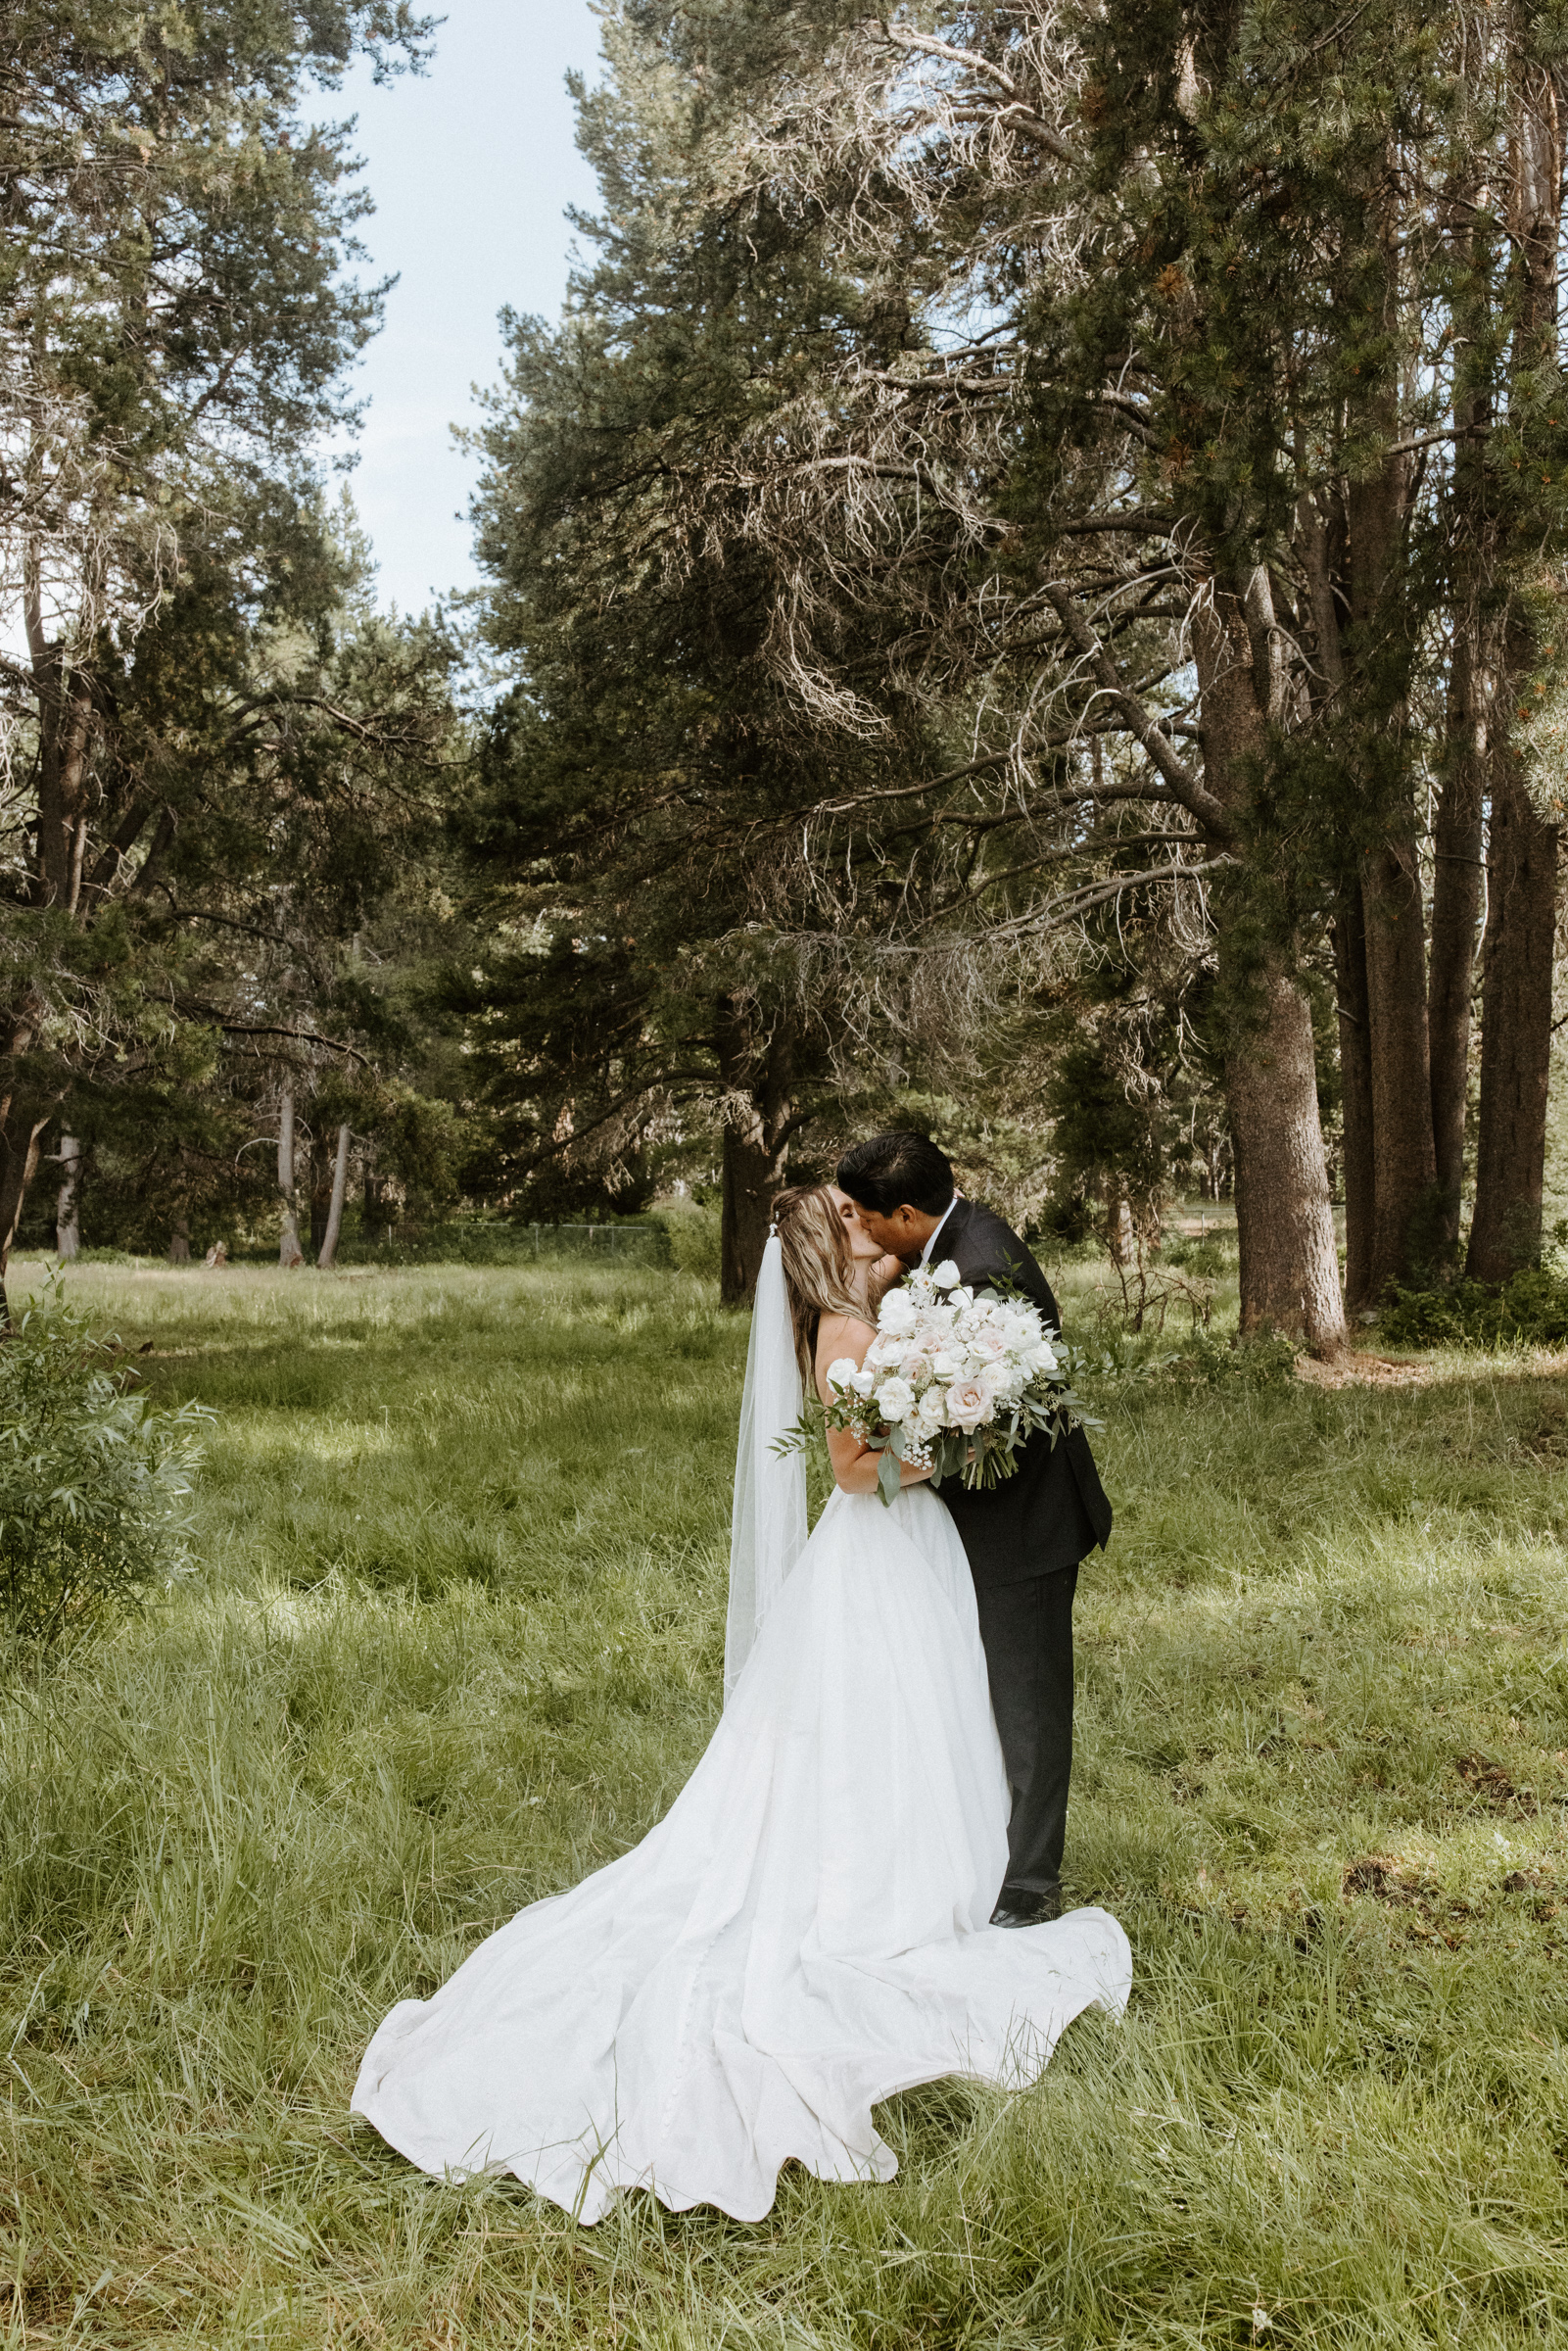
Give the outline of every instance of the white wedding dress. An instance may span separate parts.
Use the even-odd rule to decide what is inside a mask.
[[[886,2181],[897,2163],[872,2123],[875,2104],[915,2084],[956,2074],[1021,2087],[1037,2077],[1065,2026],[1091,2003],[1119,2015],[1131,1985],[1128,1943],[1117,1922],[1097,1907],[1021,1931],[987,1925],[1006,1866],[1008,1800],[966,1555],[940,1499],[917,1486],[893,1503],[837,1493],[763,1610],[744,1658],[710,1745],[669,1813],[639,1846],[569,1892],[532,1904],[480,1945],[432,1999],[396,2005],[369,2043],[351,2102],[393,2145],[433,2176],[508,2171],[584,2222],[596,2222],[618,2190],[645,2186],[674,2211],[708,2203],[744,2222],[770,2211],[781,2167],[792,2158],[825,2181]]]

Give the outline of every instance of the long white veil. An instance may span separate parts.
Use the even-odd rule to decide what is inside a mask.
[[[800,1416],[803,1399],[779,1239],[773,1234],[766,1245],[755,1296],[741,1410],[734,1494],[725,1665],[725,1697],[727,1703],[763,1621],[807,1541],[806,1470],[799,1452],[781,1457],[770,1448]]]

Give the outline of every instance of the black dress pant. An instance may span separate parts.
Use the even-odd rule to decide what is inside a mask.
[[[1012,1799],[1006,1886],[1033,1894],[1055,1889],[1060,1883],[1071,1764],[1073,1665],[1071,1614],[1078,1573],[1076,1565],[1025,1581],[976,1590],[979,1624],[987,1660],[991,1695]]]

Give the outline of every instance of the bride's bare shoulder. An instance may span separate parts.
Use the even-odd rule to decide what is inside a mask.
[[[816,1361],[819,1370],[825,1370],[828,1365],[851,1356],[859,1365],[876,1333],[875,1325],[855,1316],[839,1313],[825,1313],[820,1319],[816,1350]]]

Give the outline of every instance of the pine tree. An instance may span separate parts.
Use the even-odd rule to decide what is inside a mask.
[[[0,662],[7,837],[15,844],[5,882],[8,969],[0,1005],[0,1271],[12,1244],[48,1124],[72,1086],[130,1072],[187,1074],[204,1050],[196,1031],[238,1026],[192,978],[186,920],[219,922],[222,896],[258,884],[258,783],[270,816],[335,801],[338,824],[376,761],[395,763],[427,735],[445,665],[426,648],[384,648],[390,701],[378,714],[360,695],[377,663],[362,633],[356,675],[334,701],[343,648],[322,642],[344,570],[298,450],[345,414],[341,375],[376,320],[378,298],[342,274],[364,199],[349,181],[348,126],[311,127],[299,112],[310,82],[331,84],[356,50],[391,65],[421,52],[424,26],[389,0],[333,0],[308,18],[217,6],[195,17],[76,0],[71,7],[12,11],[0,54],[0,209],[7,231],[0,267],[0,581],[24,618],[27,656]]]

